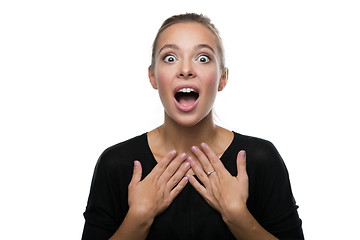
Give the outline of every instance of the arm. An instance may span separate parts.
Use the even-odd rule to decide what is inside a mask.
[[[132,178],[128,188],[129,194],[128,200],[129,204],[129,210],[125,218],[120,226],[110,240],[125,239],[138,240],[145,239],[148,234],[155,217],[164,211],[187,184],[188,179],[184,176],[190,166],[188,163],[184,163],[187,154],[181,154],[176,157],[176,152],[172,151],[165,156],[150,173],[146,178],[141,181],[142,169],[140,162],[136,161],[134,163],[134,170]]]
[[[130,239],[139,240],[146,239],[153,221],[153,219],[149,218],[142,218],[141,214],[135,212],[137,211],[131,211],[129,210],[125,218],[120,226],[113,236],[109,239],[111,240],[122,239]]]
[[[254,240],[259,239],[277,239],[263,228],[255,219],[248,210],[246,204],[248,196],[248,177],[246,171],[246,160],[245,151],[240,151],[237,157],[238,176],[234,177],[226,170],[217,156],[206,144],[201,144],[202,151],[196,147],[192,147],[192,150],[199,161],[199,163],[190,157],[189,160],[192,168],[201,182],[205,185],[203,186],[192,176],[188,176],[190,182],[194,187],[214,209],[220,212],[224,221],[227,225],[234,236],[238,239]],[[214,170],[211,174],[210,172]]]
[[[244,239],[248,240],[252,239],[267,240],[278,239],[272,235],[263,228],[256,220],[251,214],[246,207],[243,208],[232,211],[232,217],[223,218],[225,223],[226,223],[230,230],[237,239]]]

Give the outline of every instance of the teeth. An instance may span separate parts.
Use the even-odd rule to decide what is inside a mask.
[[[195,90],[191,88],[183,88],[178,91],[179,92],[187,93],[194,92],[195,92]]]

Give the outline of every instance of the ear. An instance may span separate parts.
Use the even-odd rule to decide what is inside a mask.
[[[221,77],[220,80],[219,84],[218,89],[219,92],[223,90],[225,87],[228,81],[228,79],[229,69],[227,68],[225,68]]]
[[[149,66],[148,71],[148,76],[151,84],[153,88],[157,90],[158,88],[157,89],[157,84],[155,78],[155,76],[151,67],[152,66]]]

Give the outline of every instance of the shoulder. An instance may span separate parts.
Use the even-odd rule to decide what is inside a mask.
[[[269,154],[273,154],[277,153],[277,151],[273,143],[268,140],[256,137],[244,135],[234,132],[234,140],[238,146],[239,148],[243,147],[245,151],[247,148],[249,152],[250,150],[252,153],[257,155],[257,157],[265,157],[269,155]]]
[[[132,138],[109,147],[103,151],[99,158],[97,165],[105,165],[108,167],[115,167],[119,165],[128,164],[132,165],[134,160],[141,157],[146,151],[147,145],[147,134],[145,133]]]
[[[263,166],[272,167],[276,166],[282,168],[284,164],[282,159],[278,151],[272,142],[268,140],[256,137],[244,135],[234,132],[234,140],[236,147],[240,150],[245,150],[247,154],[247,163]]]
[[[279,238],[289,236],[295,236],[296,239],[303,239],[302,235],[301,224],[297,211],[298,207],[295,202],[292,191],[288,171],[282,158],[272,142],[260,138],[238,134],[234,134],[240,149],[246,150],[246,165],[249,181],[249,195],[247,203],[248,209],[261,225],[273,234]]]

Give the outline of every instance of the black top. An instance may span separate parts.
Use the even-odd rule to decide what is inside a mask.
[[[288,174],[285,164],[273,144],[265,140],[234,133],[234,139],[221,158],[226,169],[233,175],[237,175],[236,158],[239,150],[246,150],[247,156],[247,171],[249,179],[249,197],[247,203],[248,209],[257,221],[268,231],[280,239],[303,239],[301,221],[297,212],[297,206],[293,197]],[[102,240],[109,239],[115,232],[122,222],[128,210],[128,185],[132,177],[134,160],[138,160],[142,163],[143,178],[152,170],[157,163],[150,149],[147,138],[146,133],[113,146],[104,151],[96,165],[92,182],[87,206],[84,214],[85,223],[82,240]],[[162,214],[155,218],[147,239],[156,240],[167,239],[178,240],[203,239],[209,240],[214,239],[218,240],[235,239],[219,213],[207,204],[192,186],[188,183],[182,191],[168,208]]]

